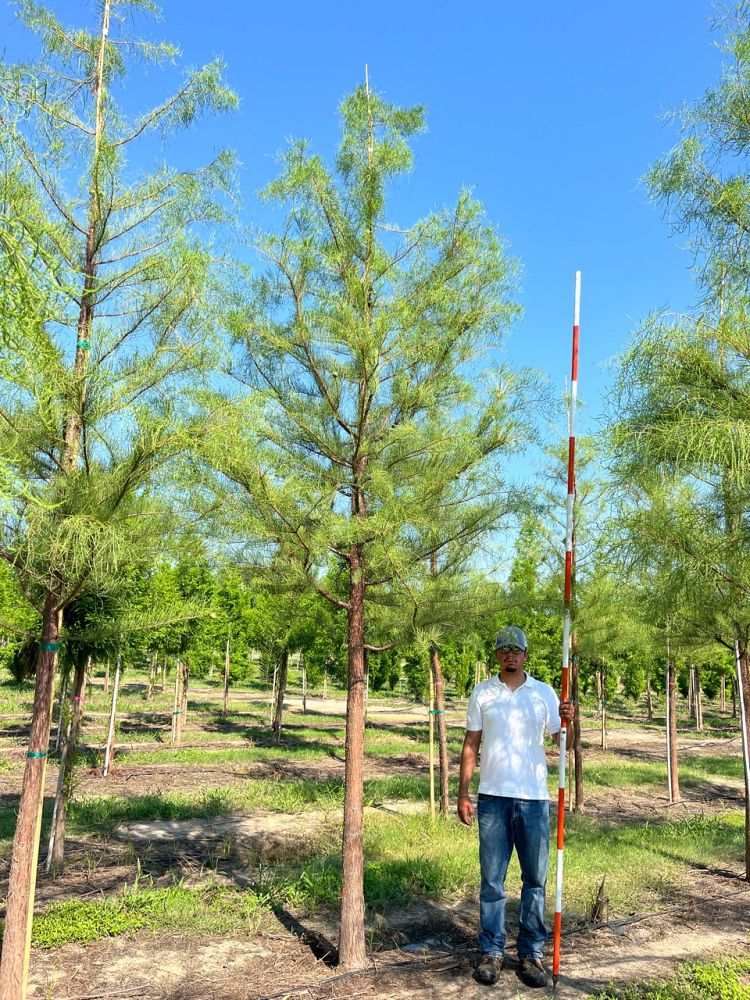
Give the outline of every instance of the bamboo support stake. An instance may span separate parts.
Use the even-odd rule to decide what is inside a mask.
[[[223,688],[223,705],[222,716],[225,721],[228,714],[228,700],[230,673],[230,636],[228,635],[226,640],[224,673]]]
[[[742,662],[738,640],[736,638],[734,644],[736,672],[735,687],[737,691],[737,699],[739,703],[739,718],[742,740],[742,746],[744,767],[745,801],[745,860],[746,864],[745,879],[750,882],[750,746],[748,742],[748,722],[746,712]]]
[[[273,726],[273,721],[275,712],[275,708],[277,688],[278,664],[274,665],[274,668],[271,697],[270,702],[270,712],[269,725]]]
[[[177,745],[179,736],[178,721],[181,709],[180,708],[181,702],[179,661],[178,660],[175,671],[175,677],[171,736],[171,746],[174,747]]]
[[[107,778],[110,768],[113,754],[117,705],[121,670],[121,655],[119,651],[117,656],[109,722],[108,733],[103,770],[103,777]]]
[[[581,272],[577,271],[575,277],[574,316],[572,343],[571,385],[568,412],[568,457],[565,566],[563,635],[561,701],[568,700],[569,670],[571,643],[571,614],[574,554],[573,545],[575,489],[575,423],[578,382],[578,353],[579,341]],[[555,908],[553,940],[553,985],[557,984],[560,966],[564,861],[564,838],[567,738],[567,723],[562,721],[559,738],[559,769],[557,825],[557,854]]]
[[[435,773],[434,742],[434,706],[435,702],[434,693],[434,686],[432,672],[433,671],[429,670],[429,722],[428,726],[429,736],[429,789],[430,793],[429,808],[429,814],[432,822],[435,818]]]
[[[68,679],[68,675],[66,672],[62,677],[59,698],[58,720],[55,744],[55,751],[59,753],[64,740],[64,710]]]

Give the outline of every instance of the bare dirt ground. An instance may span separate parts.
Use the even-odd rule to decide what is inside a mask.
[[[475,962],[476,902],[450,908],[422,907],[402,914],[389,930],[394,938],[404,935],[398,925],[420,930],[421,939],[375,953],[367,970],[354,976],[342,976],[305,943],[304,928],[287,919],[269,916],[253,938],[213,938],[196,940],[179,934],[153,936],[143,931],[134,937],[100,941],[86,948],[71,944],[46,955],[34,952],[29,997],[56,1000],[101,1000],[135,996],[150,1000],[258,1000],[297,996],[313,1000],[364,997],[401,998],[488,997],[508,998],[545,995],[545,991],[529,990],[518,981],[512,959],[492,992],[472,979]],[[675,910],[564,937],[561,975],[554,995],[562,1000],[579,1000],[597,993],[609,984],[670,977],[678,960],[750,955],[749,886],[743,882],[703,875],[688,887]],[[319,929],[311,932],[319,948],[322,937]]]
[[[51,951],[33,950],[29,996],[35,1000],[119,1000],[135,996],[150,1000],[257,1000],[301,997],[307,1000],[336,1000],[359,997],[425,998],[494,996],[508,998],[546,993],[528,990],[517,980],[512,960],[492,993],[472,979],[477,953],[478,903],[474,897],[453,906],[422,905],[376,918],[367,931],[373,954],[370,969],[343,977],[327,957],[338,935],[336,925],[285,912],[267,913],[253,936],[203,937],[149,932],[99,941],[88,946],[68,945]],[[291,859],[302,843],[309,847],[310,838],[339,837],[339,810],[311,811],[300,814],[262,814],[162,823],[132,823],[119,828],[110,839],[69,844],[70,863],[63,877],[39,876],[37,909],[57,900],[116,893],[133,882],[135,854],[156,885],[170,883],[176,873],[188,884],[200,884],[207,876],[242,886],[244,859]],[[591,996],[610,984],[672,976],[677,961],[708,956],[750,956],[750,886],[735,872],[695,872],[669,911],[639,916],[597,928],[568,928],[564,939],[562,974],[554,996],[568,1000]],[[215,765],[118,765],[106,781],[97,771],[82,772],[76,795],[140,796],[241,786],[248,778],[282,781],[297,778],[324,780],[343,778],[343,756],[334,751],[326,757],[243,762]],[[672,808],[655,789],[587,789],[586,810],[592,817],[615,824],[721,812],[740,806],[745,791],[742,782],[723,777],[683,791],[684,802]],[[610,728],[608,753],[631,761],[664,759],[663,734],[655,728]],[[419,752],[366,759],[366,777],[427,774],[427,757]],[[677,743],[680,756],[739,754],[739,741],[706,734],[702,737],[681,736]],[[376,706],[370,709],[372,722],[387,727],[424,719],[424,708]],[[20,770],[0,772],[0,793],[11,806],[18,793]],[[587,761],[602,756],[596,731],[588,730]],[[333,714],[343,709],[343,702],[315,702],[317,711]],[[388,811],[423,808],[420,804],[388,802]],[[47,790],[52,795],[57,772],[50,766]]]

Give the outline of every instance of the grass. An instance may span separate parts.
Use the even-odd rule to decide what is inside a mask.
[[[596,996],[595,1000],[750,1000],[750,959],[685,964],[680,967],[676,976],[670,981],[663,983],[639,984],[621,989],[611,987]]]
[[[110,835],[120,824],[139,821],[167,821],[217,817],[239,812],[252,813],[262,810],[281,813],[298,814],[311,809],[338,809],[343,803],[343,780],[314,781],[309,779],[278,781],[248,779],[240,785],[221,789],[207,789],[192,794],[170,793],[127,797],[121,796],[87,796],[73,801],[69,808],[69,818],[77,832]],[[429,793],[426,779],[398,776],[389,778],[368,779],[364,783],[365,805],[374,805],[396,799],[427,800]]]
[[[223,934],[240,931],[249,932],[255,930],[269,901],[248,890],[240,890],[210,885],[196,890],[177,885],[169,888],[132,888],[119,897],[85,901],[68,901],[52,905],[43,914],[34,917],[32,931],[32,946],[49,949],[73,942],[85,945],[103,938],[134,933],[144,928],[156,931],[175,929],[188,933]]]
[[[738,813],[717,818],[683,821],[661,825],[638,824],[624,829],[603,827],[584,817],[570,817],[566,822],[568,841],[566,852],[566,914],[571,921],[586,922],[602,876],[607,875],[606,887],[612,916],[642,911],[672,903],[689,870],[743,860],[744,817]],[[426,899],[445,902],[476,891],[479,883],[478,840],[475,828],[462,827],[455,820],[431,822],[426,815],[372,817],[365,826],[365,897],[368,908],[377,911]],[[320,907],[333,908],[337,905],[341,886],[340,858],[334,853],[297,866],[279,865],[259,872],[256,891],[282,897],[311,913]],[[520,871],[514,856],[506,882],[509,893],[517,899],[520,888]]]
[[[632,761],[613,756],[595,760],[584,760],[584,785],[598,787],[666,787],[666,763],[659,761]],[[743,764],[741,756],[686,756],[680,757],[678,771],[680,784],[686,787],[697,787],[714,778],[726,778],[743,779]]]
[[[610,913],[615,916],[657,908],[674,901],[685,878],[691,871],[735,865],[740,868],[744,859],[744,814],[738,811],[711,817],[693,817],[662,824],[645,823],[609,827],[584,816],[566,816],[566,847],[565,858],[566,908],[581,918],[589,911],[601,879],[606,875],[606,891],[610,901]]]
[[[338,852],[321,857],[319,844],[315,856],[294,865],[262,866],[255,871],[255,884],[243,891],[210,884],[193,890],[178,884],[167,889],[135,886],[120,897],[55,904],[34,920],[33,944],[47,949],[72,941],[84,944],[100,938],[132,933],[142,929],[211,933],[253,932],[265,910],[281,906],[311,913],[321,909],[336,909],[341,892],[341,870]],[[571,920],[584,920],[602,873],[607,873],[607,889],[613,914],[641,910],[669,901],[689,869],[743,855],[743,817],[739,813],[711,819],[688,820],[656,826],[645,824],[623,828],[602,828],[584,817],[570,817],[566,859],[566,913]],[[376,816],[366,823],[364,893],[370,911],[379,911],[425,899],[446,901],[476,890],[479,877],[476,829],[460,826],[455,820],[432,822],[424,816]],[[726,965],[690,966],[672,986],[654,988],[673,992],[603,993],[600,1000],[676,1000],[685,996],[695,1000],[732,1000],[749,996],[747,992],[708,992],[715,984],[743,988],[740,978],[750,967],[747,962]],[[520,876],[514,860],[509,871],[508,890],[517,898]]]

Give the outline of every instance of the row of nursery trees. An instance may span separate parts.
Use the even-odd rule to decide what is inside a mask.
[[[105,599],[86,593],[66,607],[63,619],[66,640],[59,653],[59,681],[68,680],[81,660],[91,672],[109,667],[119,655],[124,669],[140,671],[139,681],[179,659],[187,662],[193,678],[219,681],[228,661],[227,681],[267,688],[294,654],[310,689],[347,688],[346,617],[313,591],[292,596],[270,583],[262,569],[222,565],[201,556],[158,563],[149,569],[124,567],[117,572],[117,592]],[[467,615],[450,631],[446,626],[431,644],[426,634],[406,635],[385,651],[367,656],[367,686],[372,692],[400,692],[425,702],[428,696],[432,645],[437,646],[444,682],[457,698],[466,698],[477,678],[494,669],[493,636],[507,619],[521,622],[532,649],[532,671],[538,677],[559,688],[562,632],[559,612],[560,568],[544,556],[549,547],[539,520],[525,515],[521,522],[507,584],[487,584],[486,601],[495,611]],[[652,715],[651,694],[665,692],[665,653],[656,630],[639,642],[633,635],[633,615],[639,630],[647,626],[637,606],[644,591],[632,586],[629,604],[622,601],[623,583],[618,607],[608,598],[608,623],[601,614],[586,614],[600,628],[607,623],[610,628],[591,643],[584,623],[579,628],[577,667],[582,695],[606,701],[619,695],[638,702]],[[23,594],[7,566],[0,565],[3,618],[0,622],[0,663],[18,684],[35,675],[40,618]],[[677,687],[684,698],[690,698],[696,670],[699,690],[710,699],[733,692],[733,658],[718,646],[696,649],[694,643],[682,652],[676,645]],[[590,592],[594,581],[587,579],[585,589]]]
[[[261,194],[280,220],[273,231],[249,230],[237,246],[238,208],[233,155],[225,151],[194,170],[162,162],[149,171],[157,138],[175,137],[207,114],[229,114],[238,103],[216,62],[188,74],[170,97],[143,114],[132,115],[124,97],[132,63],[171,63],[177,51],[128,34],[137,17],[154,12],[149,0],[102,0],[92,11],[93,26],[70,29],[45,8],[24,0],[18,10],[40,45],[37,63],[0,67],[0,486],[7,647],[19,672],[30,665],[35,678],[33,715],[14,842],[0,972],[0,995],[11,1000],[25,996],[41,812],[55,678],[63,660],[75,667],[74,697],[88,651],[161,650],[198,659],[230,642],[259,649],[274,636],[341,671],[348,693],[339,963],[347,969],[365,965],[362,776],[366,677],[412,646],[427,652],[440,710],[451,648],[474,658],[500,622],[511,618],[529,631],[539,672],[557,675],[564,463],[554,449],[532,497],[509,486],[507,459],[531,443],[544,389],[538,375],[498,363],[496,349],[514,317],[517,265],[471,195],[406,227],[391,222],[386,208],[390,186],[413,167],[410,140],[425,127],[422,108],[401,109],[361,86],[341,104],[341,142],[332,167],[301,141],[288,145],[278,177]],[[664,656],[723,668],[717,647],[735,655],[744,734],[748,711],[749,463],[744,407],[750,394],[746,324],[750,208],[745,167],[749,33],[744,5],[728,35],[729,64],[718,88],[684,116],[685,139],[648,179],[675,226],[693,234],[702,309],[694,318],[652,317],[625,357],[607,449],[608,478],[592,442],[585,449],[576,504],[575,662],[593,664],[655,665]],[[521,514],[521,528],[508,586],[488,582],[492,541]],[[203,538],[212,556],[223,551],[230,567],[214,575],[182,555]]]

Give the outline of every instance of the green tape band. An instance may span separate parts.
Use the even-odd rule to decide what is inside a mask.
[[[182,714],[182,712],[180,711],[175,711],[171,714],[174,716],[177,716]]]
[[[31,751],[27,752],[26,757],[29,758],[43,758],[48,756],[48,751],[43,751],[33,752]]]
[[[436,709],[434,710],[430,710],[432,714],[436,714],[434,715],[440,714],[444,714],[444,710],[440,709]]]
[[[60,642],[40,642],[40,648],[44,651],[56,652],[60,650]]]
[[[89,350],[91,347],[91,341],[85,340],[79,340],[77,345],[79,349]]]

